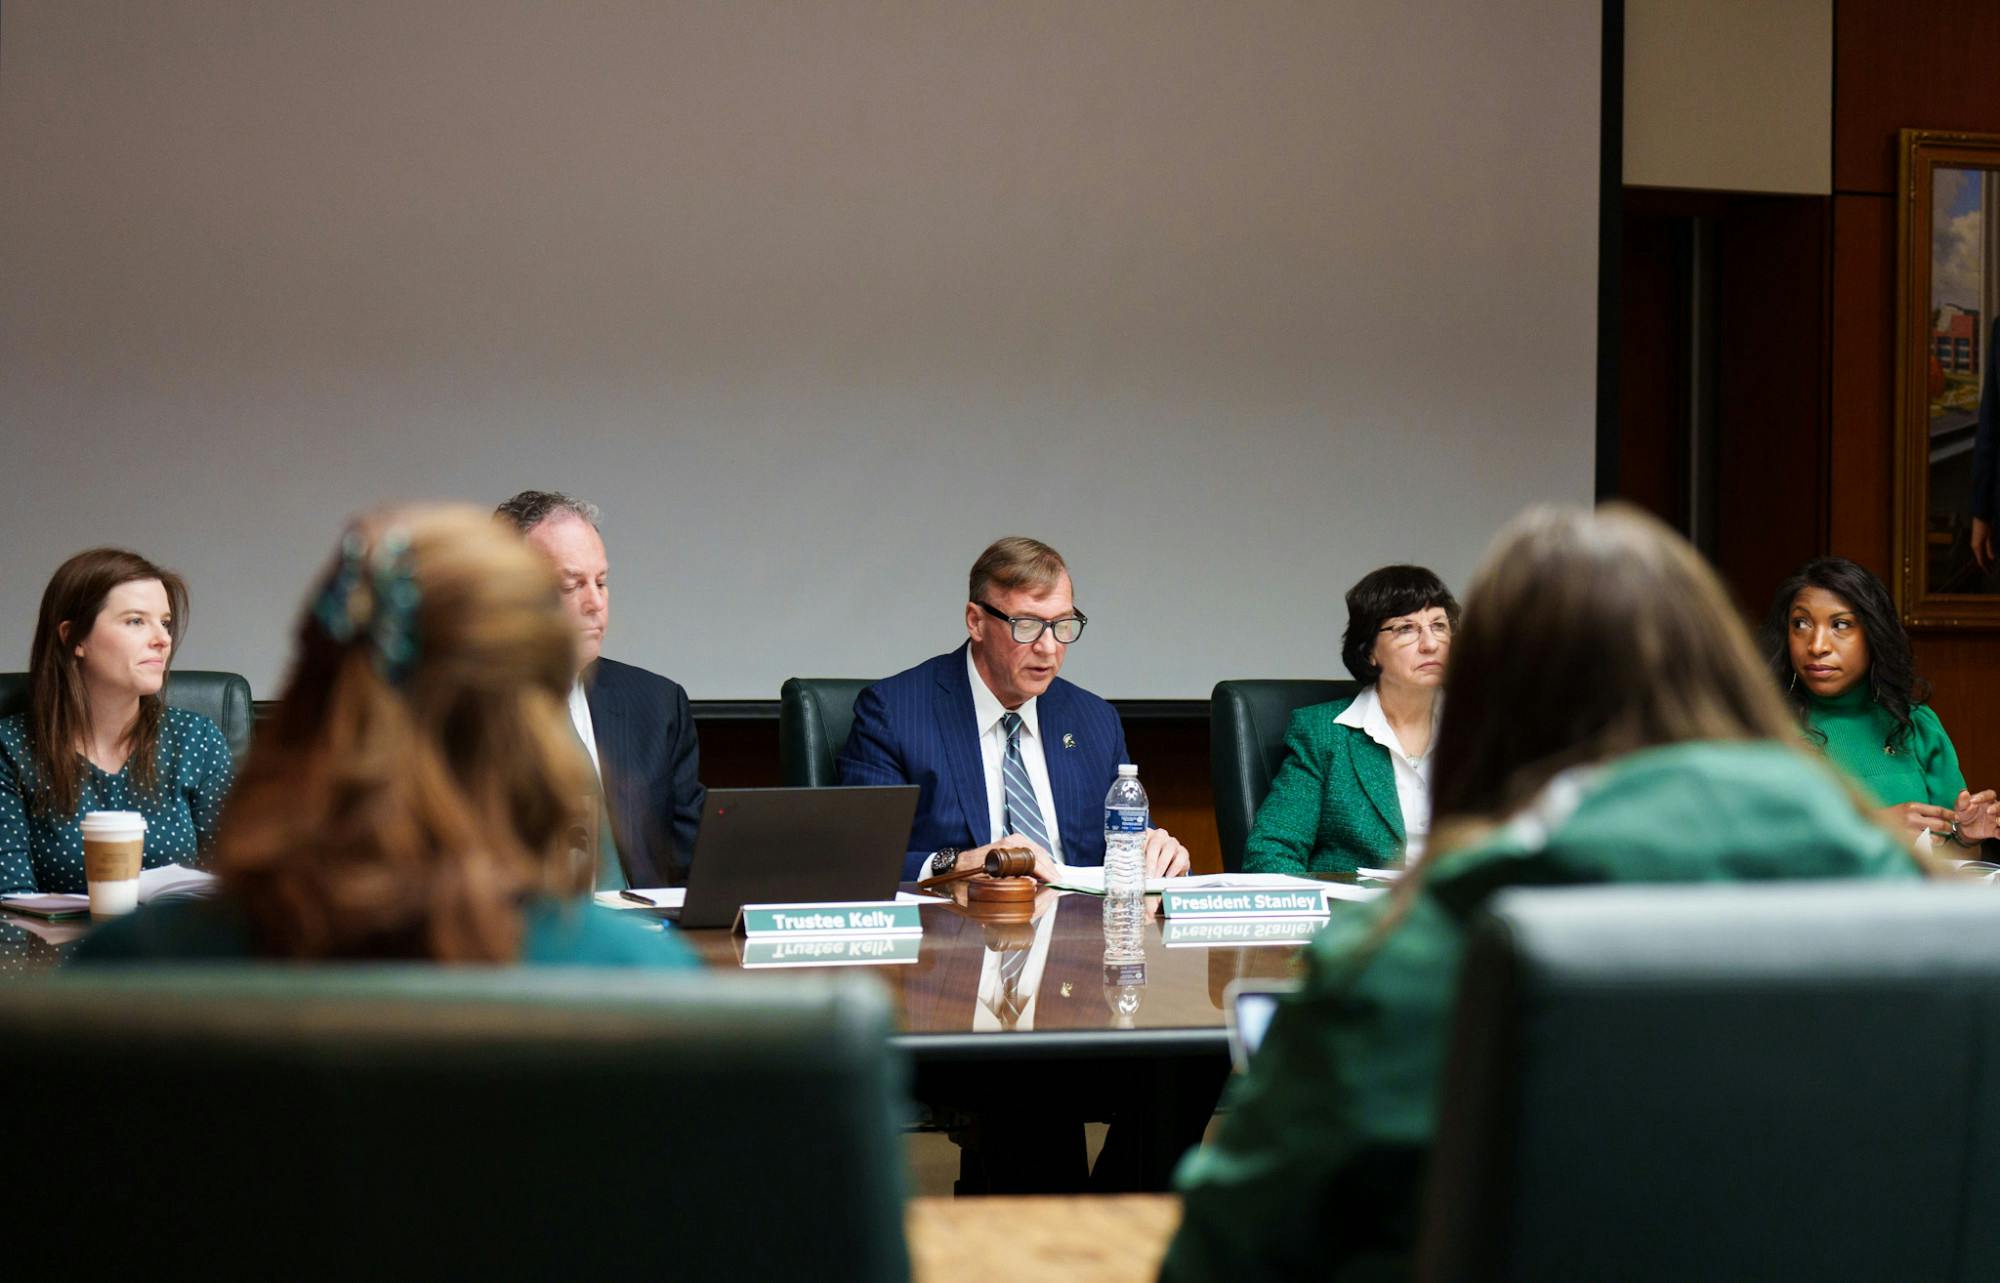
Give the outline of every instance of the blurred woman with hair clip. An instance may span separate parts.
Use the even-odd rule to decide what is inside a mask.
[[[574,636],[547,561],[484,512],[456,505],[382,511],[353,524],[304,610],[289,684],[272,724],[261,727],[224,820],[213,861],[221,886],[213,900],[156,904],[92,933],[79,949],[79,960],[145,957],[263,957],[660,966],[693,963],[680,941],[587,904],[595,863],[577,834],[590,792],[588,766],[569,727],[564,703],[574,671]]]
[[[1246,1075],[1234,1084],[1216,1141],[1184,1158],[1175,1183],[1185,1195],[1183,1220],[1162,1274],[1169,1280],[1407,1275],[1463,948],[1462,924],[1504,886],[1922,876],[1914,855],[1877,822],[1851,788],[1806,753],[1723,589],[1689,546],[1651,518],[1617,505],[1598,511],[1533,509],[1499,535],[1470,591],[1451,663],[1434,767],[1431,853],[1387,896],[1335,921],[1309,946],[1301,989],[1283,1000]]]
[[[167,708],[163,694],[173,656],[186,625],[188,591],[180,577],[127,550],[97,547],[69,558],[51,577],[41,600],[30,657],[28,709],[0,720],[0,893],[82,893],[86,888],[80,820],[91,811],[137,811],[146,818],[142,866],[200,865],[215,838],[219,812],[232,780],[231,754],[218,726],[195,712]]]
[[[1838,557],[1810,561],[1780,586],[1764,621],[1762,641],[1767,661],[1807,737],[1869,794],[1892,822],[1910,831],[1952,841],[1974,855],[1981,841],[2000,835],[2000,805],[1993,790],[1968,791],[1952,743],[1928,702],[1930,685],[1915,674],[1912,646],[1885,585],[1863,566]]]
[[[1442,683],[1460,607],[1444,584],[1430,569],[1393,564],[1368,573],[1345,594],[1348,622],[1340,651],[1346,667],[1364,686],[1355,696],[1303,708],[1293,714],[1286,735],[1287,752],[1245,842],[1244,871],[1298,873],[1336,871],[1392,864],[1421,857],[1429,827],[1432,755]]]

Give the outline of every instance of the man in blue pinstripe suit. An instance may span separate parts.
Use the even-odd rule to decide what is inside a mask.
[[[997,540],[971,567],[965,616],[967,644],[867,688],[856,701],[852,729],[838,762],[842,785],[918,784],[920,795],[904,864],[904,877],[912,880],[982,863],[990,845],[1029,846],[1037,852],[1037,876],[1051,881],[1058,865],[1103,864],[1103,801],[1120,763],[1129,760],[1121,723],[1109,703],[1058,677],[1066,652],[1088,621],[1074,606],[1071,578],[1059,553],[1037,540],[1015,536]],[[1148,876],[1183,875],[1189,866],[1187,849],[1163,829],[1152,829],[1147,840]]]

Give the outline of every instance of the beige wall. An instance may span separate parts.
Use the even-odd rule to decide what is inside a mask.
[[[1630,185],[1825,195],[1831,191],[1832,0],[1626,0],[1624,181]]]
[[[34,600],[60,557],[95,542],[126,542],[187,573],[195,596],[186,666],[236,668],[272,691],[302,589],[349,512],[391,497],[446,495],[490,503],[527,485],[574,490],[604,505],[617,589],[608,654],[677,676],[697,698],[772,698],[788,674],[887,673],[957,644],[966,565],[995,535],[1028,531],[1064,549],[1093,624],[1065,672],[1108,696],[1205,696],[1218,677],[1333,672],[1343,588],[1377,563],[1416,559],[1461,583],[1495,528],[1528,501],[1589,499],[1593,459],[1600,0],[1004,0],[576,0],[4,0],[0,41],[0,411],[11,467],[0,471],[0,668],[26,656]]]

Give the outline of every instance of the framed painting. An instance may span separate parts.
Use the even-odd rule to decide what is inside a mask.
[[[2000,136],[1906,129],[1901,133],[1895,451],[1895,591],[1906,625],[1925,627],[2000,628],[2000,428],[2000,348],[1995,342],[2000,316]]]

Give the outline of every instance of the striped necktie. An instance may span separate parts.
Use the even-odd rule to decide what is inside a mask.
[[[1046,826],[1020,752],[1019,740],[1023,725],[1021,717],[1013,712],[1005,712],[1001,720],[1007,739],[1002,771],[1005,796],[1004,821],[1007,832],[1019,834],[1032,840],[1044,851],[1050,850]]]
[[[1016,947],[1001,951],[999,966],[1000,993],[993,1009],[1003,1028],[1012,1029],[1017,1027],[1027,1004],[1028,997],[1020,992],[1020,984],[1030,952],[1029,947]]]

